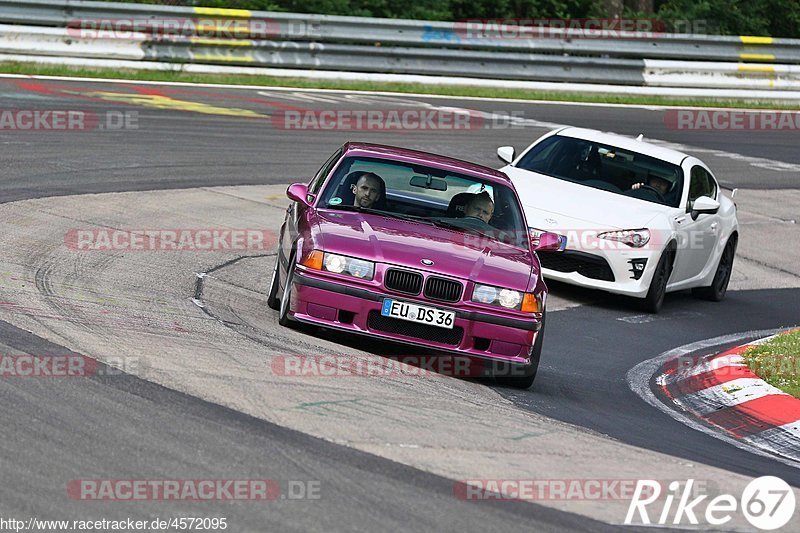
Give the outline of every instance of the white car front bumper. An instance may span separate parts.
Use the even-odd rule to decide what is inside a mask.
[[[633,248],[626,250],[594,250],[587,252],[566,249],[564,252],[538,252],[545,280],[555,280],[571,284],[644,299],[647,293],[662,251],[651,247]],[[641,271],[635,270],[636,263],[644,265]]]

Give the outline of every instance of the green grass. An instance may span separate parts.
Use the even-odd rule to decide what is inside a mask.
[[[654,105],[770,109],[800,109],[800,104],[720,99],[684,98],[617,95],[588,94],[561,92],[548,92],[513,89],[449,86],[434,86],[415,84],[320,80],[263,76],[190,74],[173,72],[91,68],[76,68],[35,64],[0,62],[0,72],[14,74],[124,79],[147,81],[158,81],[287,87],[333,89],[356,91],[364,90],[454,96],[508,98],[530,100],[565,101],[638,105]]]
[[[764,344],[748,348],[744,353],[743,357],[752,371],[772,385],[800,399],[800,330],[795,330],[789,333],[778,336]]]

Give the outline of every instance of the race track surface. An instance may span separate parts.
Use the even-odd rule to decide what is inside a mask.
[[[64,354],[73,349],[104,361],[114,350],[141,350],[145,365],[137,372],[70,380],[2,379],[4,451],[0,510],[7,514],[68,518],[183,515],[228,516],[234,530],[472,530],[485,525],[501,531],[521,529],[599,531],[622,521],[590,507],[573,510],[569,505],[461,501],[453,496],[453,480],[470,476],[454,468],[475,462],[475,472],[488,472],[507,446],[489,447],[490,425],[472,432],[484,412],[496,415],[498,428],[509,429],[522,420],[555,420],[571,439],[606,450],[595,460],[624,464],[625,456],[610,458],[613,443],[639,448],[656,457],[674,459],[676,476],[691,462],[745,477],[775,475],[800,488],[799,470],[769,458],[749,453],[682,425],[641,401],[628,387],[624,376],[633,366],[679,345],[721,335],[797,324],[800,280],[795,212],[800,161],[794,132],[689,132],[670,129],[661,109],[544,104],[296,91],[232,89],[0,78],[0,110],[79,110],[107,126],[86,131],[0,131],[4,166],[0,196],[7,254],[2,285],[4,299],[22,302],[0,307],[0,352],[19,354]],[[347,140],[365,140],[438,152],[497,167],[496,146],[510,144],[520,150],[538,136],[560,124],[579,125],[680,144],[706,161],[727,188],[742,187],[743,255],[726,301],[719,304],[699,301],[684,293],[669,295],[660,316],[642,316],[627,299],[553,283],[545,351],[535,386],[529,391],[504,390],[490,381],[455,380],[353,384],[353,392],[402,399],[408,409],[421,409],[425,395],[454,414],[469,403],[475,418],[461,422],[465,460],[437,468],[453,441],[441,436],[440,451],[385,450],[378,445],[392,435],[366,415],[359,419],[324,420],[286,413],[279,397],[293,398],[293,383],[247,378],[266,356],[322,350],[374,354],[398,354],[397,348],[313,330],[282,332],[262,300],[274,255],[147,259],[114,255],[75,258],[59,240],[66,229],[91,225],[151,227],[200,227],[205,219],[250,225],[261,216],[275,232],[287,201],[275,186],[309,179],[330,153]],[[324,489],[319,500],[229,503],[144,502],[134,509],[118,502],[80,502],[67,497],[65,484],[72,479],[131,478],[216,479],[237,477],[319,481]],[[472,109],[481,125],[465,131],[333,131],[284,129],[275,117],[288,110]],[[117,332],[97,317],[104,305],[97,295],[123,299],[105,310],[129,320]],[[322,383],[301,387],[304,394],[343,395],[347,386]],[[195,304],[195,274],[214,270]],[[780,251],[761,251],[775,234],[788,244]],[[110,130],[107,122],[122,116],[130,127]],[[231,348],[229,362],[213,359],[226,344]],[[411,439],[423,429],[407,428],[397,438]],[[459,427],[458,420],[430,419],[444,427]],[[377,416],[402,416],[402,405]],[[784,194],[784,206],[773,206],[774,194]],[[541,455],[557,457],[557,449],[544,448]],[[651,476],[659,477],[662,464],[653,464]],[[122,192],[140,195],[78,196]]]

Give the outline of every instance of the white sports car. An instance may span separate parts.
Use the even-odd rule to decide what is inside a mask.
[[[721,194],[717,180],[707,166],[697,158],[636,139],[592,130],[568,127],[551,132],[538,139],[516,158],[511,146],[498,147],[497,156],[508,165],[500,169],[511,178],[518,192],[532,231],[556,232],[562,236],[563,251],[538,253],[546,278],[639,298],[643,308],[651,312],[659,312],[666,292],[691,288],[698,297],[718,301],[724,297],[731,274],[738,238],[738,226],[735,203]]]

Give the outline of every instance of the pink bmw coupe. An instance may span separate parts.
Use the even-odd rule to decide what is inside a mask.
[[[286,326],[296,321],[422,347],[443,354],[455,354],[476,360],[502,384],[527,388],[533,383],[541,354],[545,320],[546,287],[535,250],[557,250],[563,246],[558,235],[550,233],[530,234],[517,193],[505,173],[456,159],[413,150],[363,143],[347,143],[329,158],[309,184],[295,183],[286,192],[292,201],[280,231],[279,248],[268,297],[268,305],[279,312],[279,323]]]

